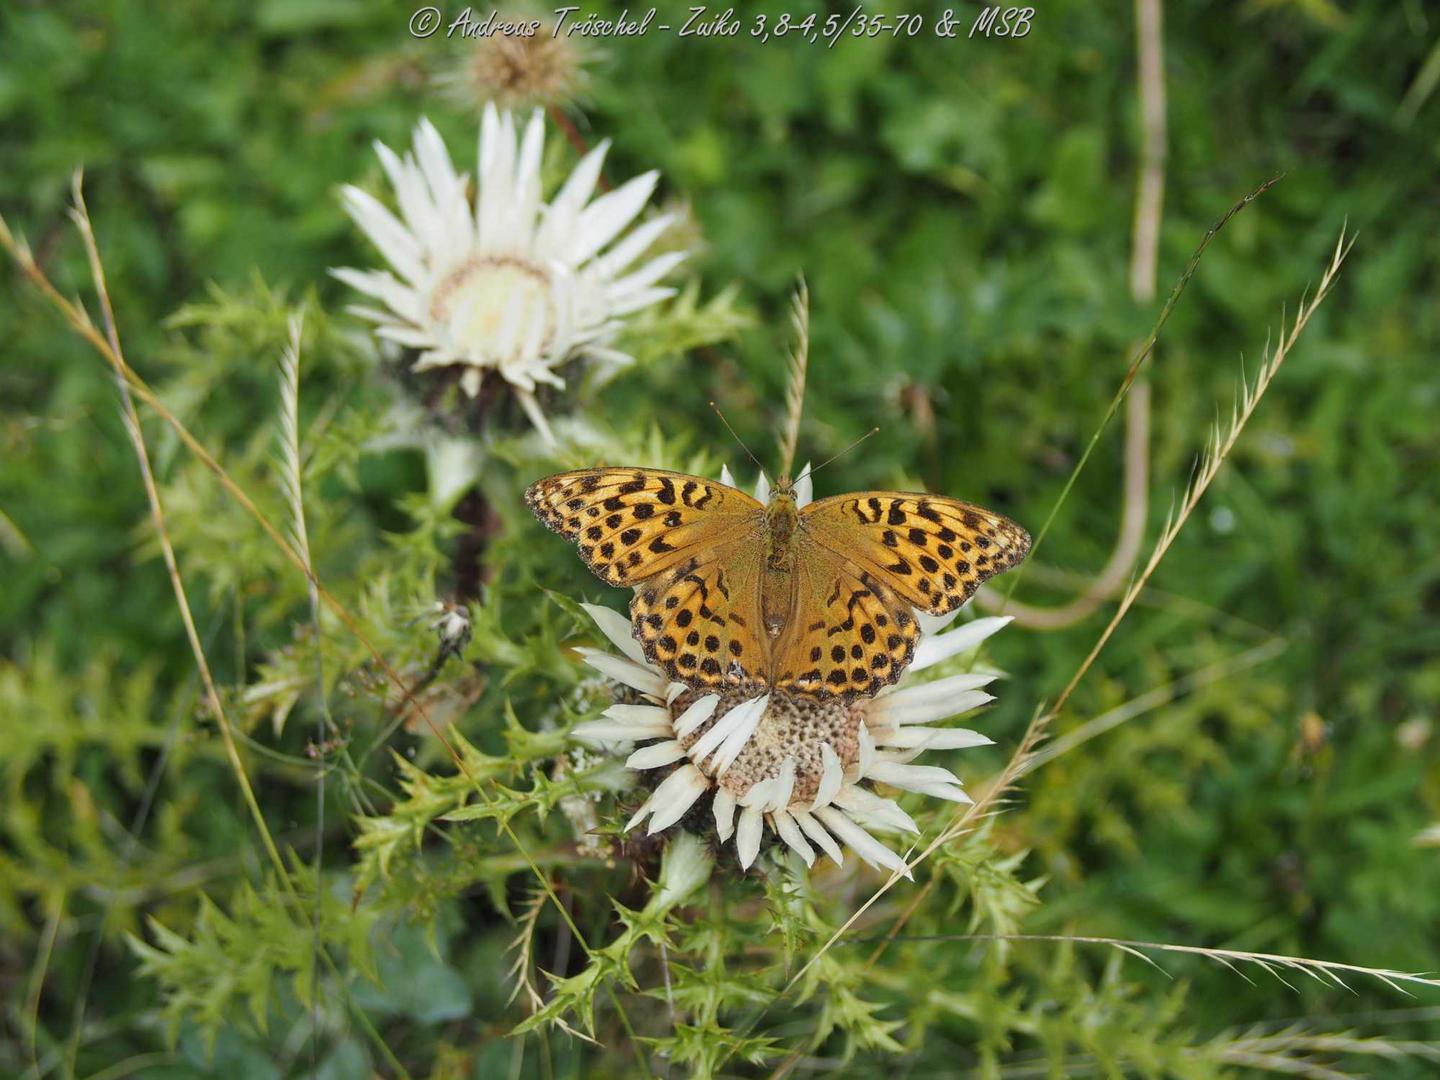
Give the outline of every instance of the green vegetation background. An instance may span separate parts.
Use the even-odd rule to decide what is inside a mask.
[[[1440,16],[1419,1],[1167,4],[1168,160],[1159,278],[1162,296],[1207,227],[1242,194],[1280,172],[1285,180],[1231,223],[1204,259],[1154,357],[1151,537],[1279,317],[1317,277],[1345,220],[1359,240],[1340,282],[1149,591],[1075,696],[1059,731],[1278,635],[1284,652],[1105,734],[1037,773],[998,827],[1000,849],[1030,852],[1022,876],[1049,879],[1024,929],[1242,948],[1413,970],[1440,968],[1440,853],[1414,840],[1440,813],[1440,365],[1440,107],[1434,89]],[[826,456],[875,423],[882,432],[827,473],[821,492],[913,483],[996,507],[1034,528],[1046,517],[1157,310],[1132,302],[1127,281],[1138,142],[1133,13],[1128,5],[1046,4],[1025,40],[843,42],[680,41],[662,33],[598,48],[578,120],[587,139],[613,138],[612,176],[659,168],[663,195],[688,201],[706,246],[693,263],[708,296],[736,283],[750,329],[708,350],[659,359],[605,389],[602,415],[637,445],[654,424],[670,444],[736,460],[705,402],[716,396],[751,445],[769,447],[780,410],[788,296],[802,271],[813,294],[812,378],[801,455]],[[430,77],[466,46],[410,39],[403,5],[324,1],[21,3],[0,10],[0,207],[66,291],[91,296],[82,255],[65,215],[71,170],[81,163],[130,359],[251,487],[271,487],[275,368],[285,325],[279,303],[315,291],[334,345],[306,373],[306,415],[333,399],[374,415],[384,394],[345,356],[347,292],[325,272],[376,258],[338,206],[339,183],[380,177],[370,140],[401,146],[422,113],[440,125],[461,168],[472,170],[477,113],[439,95]],[[276,1050],[237,1004],[211,1057],[192,1017],[169,1053],[159,991],[124,942],[152,914],[185,935],[202,891],[224,903],[265,868],[210,723],[197,714],[194,675],[108,375],[11,268],[0,284],[0,1000],[5,1001],[0,1069],[61,1074],[84,995],[75,1071],[90,1076],[119,1061],[162,1075],[268,1075]],[[474,889],[444,905],[438,957],[402,919],[364,1002],[417,1074],[510,1064],[500,1039],[523,1015],[499,987],[512,926]],[[150,428],[202,627],[223,683],[237,688],[304,623],[303,587],[159,427]],[[1165,1028],[1198,1041],[1239,1025],[1303,1015],[1414,1039],[1440,1039],[1440,1020],[1381,986],[1291,991],[1207,964],[1165,960],[1185,989]],[[339,579],[357,562],[377,570],[423,515],[421,458],[402,451],[347,460],[324,499],[317,557]],[[1010,628],[991,655],[1011,676],[984,725],[999,747],[961,762],[971,780],[999,766],[1038,702],[1061,688],[1103,626],[1107,610],[1058,634]],[[1085,575],[1103,564],[1119,523],[1120,424],[1106,434],[1040,555],[1042,567]],[[309,719],[278,736],[257,721],[248,760],[276,835],[302,847],[314,814],[304,770],[265,757],[264,744],[303,754]],[[1176,990],[1135,961],[1037,944],[1018,946],[1033,985],[1060,963],[1157,1007]],[[962,1021],[894,1062],[865,1049],[850,1068],[928,1071],[973,1061]],[[897,945],[915,980],[961,978],[973,944]],[[623,1047],[602,1053],[554,1035],[554,1070],[633,1068]],[[553,543],[511,604],[581,579]],[[459,729],[494,750],[504,699],[491,692]],[[143,835],[127,834],[158,753],[173,751]],[[344,805],[336,798],[326,851],[338,872],[350,862]],[[331,1044],[330,1075],[354,1075],[370,1052],[360,1040]],[[501,512],[511,547],[539,544],[537,525],[514,507]],[[1040,604],[1070,595],[1037,572],[1020,596]],[[889,986],[884,1016],[909,1020],[906,992]],[[373,778],[393,791],[394,771],[377,756]],[[210,305],[178,327],[165,321],[187,305]],[[520,664],[520,698],[544,673]]]

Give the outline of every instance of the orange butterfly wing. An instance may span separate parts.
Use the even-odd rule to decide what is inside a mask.
[[[901,492],[861,492],[818,500],[800,510],[800,530],[834,553],[853,560],[911,605],[933,615],[949,614],[968,600],[985,580],[1018,564],[1030,550],[1029,533],[1009,519],[978,506],[943,497]]]
[[[715,549],[704,557],[695,556],[637,589],[631,608],[634,636],[640,641],[648,659],[662,668],[671,679],[706,687],[752,685],[765,686],[770,684],[771,646],[763,628],[760,602],[761,558],[759,544],[742,542]]]
[[[736,488],[682,473],[646,468],[594,468],[556,474],[533,483],[524,494],[528,505],[544,525],[577,544],[581,557],[596,575],[612,586],[635,586],[693,557],[707,557],[715,548],[725,546],[751,531],[758,537],[765,509],[759,502]]]
[[[699,686],[736,685],[745,681],[765,682],[769,669],[769,643],[760,631],[760,562],[762,557],[764,506],[737,488],[681,473],[641,468],[604,468],[558,474],[536,482],[526,492],[527,503],[546,526],[577,543],[581,557],[597,576],[611,585],[637,588],[631,604],[632,630],[650,661],[660,666],[669,678]]]
[[[604,468],[563,473],[538,481],[525,492],[528,504],[544,524],[575,542],[585,563],[607,584],[637,588],[631,606],[632,628],[647,657],[673,679],[695,686],[769,685],[822,698],[871,695],[899,679],[912,660],[920,631],[912,606],[935,616],[950,613],[970,598],[984,580],[1016,565],[1030,549],[1026,530],[992,511],[948,498],[901,492],[864,492],[818,500],[800,510],[786,595],[762,601],[762,590],[777,580],[765,567],[765,507],[738,489],[687,474],[642,468]],[[785,604],[785,617],[774,638],[765,632],[763,612]]]
[[[897,680],[912,660],[920,628],[908,604],[864,566],[797,533],[798,550],[795,565],[794,611],[777,640],[774,651],[775,686],[821,698],[872,695]]]

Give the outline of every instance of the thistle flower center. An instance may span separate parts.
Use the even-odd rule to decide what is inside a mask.
[[[814,800],[825,768],[821,744],[828,744],[847,771],[859,760],[859,730],[863,714],[863,703],[846,703],[833,699],[823,701],[772,690],[768,707],[743,749],[716,783],[740,798],[755,784],[777,777],[786,758],[795,758],[796,772],[791,804],[805,804]],[[687,753],[732,709],[757,696],[760,691],[750,687],[723,692],[713,717],[679,740]],[[681,695],[671,706],[677,716],[703,694],[692,690]],[[716,766],[713,756],[693,763],[707,776],[714,777]]]
[[[430,295],[430,315],[435,322],[448,327],[456,350],[473,360],[500,366],[543,354],[555,332],[557,322],[551,276],[536,264],[511,256],[471,257],[440,279]]]

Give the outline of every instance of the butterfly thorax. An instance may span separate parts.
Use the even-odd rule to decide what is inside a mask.
[[[793,547],[792,540],[798,524],[799,517],[796,502],[792,492],[785,487],[778,487],[771,497],[765,511],[765,524],[767,567],[772,570],[788,571],[793,560]]]

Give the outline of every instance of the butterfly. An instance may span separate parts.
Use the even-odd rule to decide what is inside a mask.
[[[1031,546],[1027,531],[1001,515],[958,500],[916,493],[876,491],[833,496],[798,507],[793,484],[783,475],[765,503],[727,484],[681,473],[647,468],[592,468],[546,476],[526,489],[526,502],[544,525],[577,544],[582,559],[606,584],[636,588],[631,605],[632,631],[648,659],[674,680],[696,687],[756,686],[823,698],[871,695],[897,680],[912,661],[920,629],[913,609],[940,616],[959,608],[985,580],[1020,563]]]

